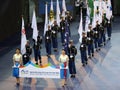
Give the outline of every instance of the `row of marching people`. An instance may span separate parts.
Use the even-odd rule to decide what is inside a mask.
[[[33,47],[34,55],[36,63],[36,64],[40,63],[40,65],[42,65],[41,56],[41,48],[43,40],[44,40],[45,44],[46,53],[48,57],[52,54],[52,46],[55,53],[56,52],[58,51],[58,35],[60,32],[61,42],[64,47],[65,32],[66,26],[67,25],[69,29],[69,35],[71,35],[70,30],[70,25],[72,18],[72,17],[68,11],[66,13],[66,17],[64,18],[65,17],[61,17],[61,21],[59,26],[55,20],[54,22],[51,26],[49,25],[48,24],[48,29],[45,33],[44,37],[43,39],[41,35],[40,37],[40,35],[38,32],[37,40],[36,42],[33,38]],[[32,46],[31,48],[30,43],[28,40],[25,47],[26,47],[26,52],[23,56],[23,60],[24,58],[26,62],[28,58],[27,58],[28,56],[29,58],[32,53]]]
[[[64,17],[61,17],[60,27],[59,25],[58,25],[56,21],[55,20],[52,26],[48,26],[48,29],[45,34],[45,42],[46,52],[48,56],[51,55],[51,47],[53,46],[54,51],[57,52],[58,46],[58,33],[60,33],[61,41],[61,42],[64,47],[64,41],[65,37],[66,25],[69,29],[69,35],[71,35],[70,30],[70,25],[72,18],[72,17],[67,11],[65,19]]]
[[[96,49],[96,52],[100,51],[102,46],[105,46],[106,44],[106,37],[107,35],[109,41],[111,38],[112,28],[111,24],[111,20],[110,20],[103,18],[102,21],[103,22],[99,24],[98,20],[97,22],[96,20],[96,24],[95,28],[92,28],[92,25],[89,25],[89,30],[87,32],[83,32],[82,35],[82,43],[80,45],[81,58],[83,66],[85,66],[87,64],[88,58],[92,59],[90,58],[94,57],[94,52]]]

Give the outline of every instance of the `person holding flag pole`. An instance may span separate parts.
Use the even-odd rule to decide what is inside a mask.
[[[51,54],[51,39],[52,41],[51,37],[52,39],[51,34],[52,34],[51,31],[51,27],[52,26],[48,25],[48,14],[47,3],[46,1],[45,8],[45,18],[44,31],[45,45],[46,51],[48,58]]]
[[[51,33],[52,41],[52,45],[55,53],[56,51],[57,53],[58,45],[58,40],[57,39],[59,30],[60,22],[60,14],[59,1],[57,0],[56,7],[56,19],[52,25],[51,28]]]
[[[60,23],[60,28],[61,38],[61,42],[64,47],[64,43],[65,33],[65,20],[63,16],[62,19]]]
[[[86,46],[86,42],[87,40],[85,32],[83,32],[83,28],[82,19],[82,9],[81,11],[81,15],[79,27],[78,32],[80,36],[79,40],[80,42],[80,48],[79,48],[81,55],[81,60],[84,67],[87,63],[87,57]]]
[[[64,50],[65,50],[67,55],[68,55],[68,51],[69,39],[70,35],[69,34],[69,28],[67,20],[65,20],[65,31],[64,44],[65,42],[64,46]]]
[[[42,38],[38,35],[37,23],[36,19],[35,10],[33,12],[32,22],[33,34],[33,38],[34,46],[33,44],[34,53],[36,64],[40,63],[40,65],[42,65],[41,58],[41,54],[40,50],[41,46],[40,46],[42,42]],[[39,59],[38,60],[38,58],[39,58]]]
[[[107,24],[107,32],[108,40],[112,39],[111,38],[112,30],[112,16],[113,18],[112,13],[112,9],[111,0],[106,0],[107,9],[106,12]]]

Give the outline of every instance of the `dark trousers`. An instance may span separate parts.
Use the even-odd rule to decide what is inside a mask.
[[[112,30],[111,26],[108,26],[107,29],[107,36],[110,37],[111,37]]]
[[[61,43],[64,43],[65,36],[65,32],[61,32]]]
[[[68,29],[69,33],[69,37],[71,37],[70,25],[70,24],[69,22]]]
[[[45,42],[46,52],[48,55],[51,55],[51,42]]]
[[[76,13],[76,15],[79,15],[80,17],[80,7],[78,5],[75,9]]]
[[[105,34],[101,34],[101,43],[105,42],[106,40]]]
[[[80,51],[81,53],[81,59],[83,64],[87,62],[87,55],[86,50],[84,51]]]
[[[53,48],[58,48],[57,36],[56,38],[52,38],[52,42]]]
[[[34,49],[34,51],[35,61],[38,62],[38,57],[39,59],[41,64],[41,53],[39,49]]]
[[[89,44],[88,47],[88,54],[90,57],[91,53],[93,54],[94,53],[94,49],[93,44]]]
[[[100,47],[100,42],[101,44],[100,37],[99,39],[97,38],[94,39],[95,48],[98,49],[96,48]]]
[[[69,62],[69,70],[70,74],[76,74],[76,72],[75,61],[70,59]]]

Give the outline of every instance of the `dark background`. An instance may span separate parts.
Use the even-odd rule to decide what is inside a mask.
[[[0,45],[2,44],[1,42],[4,41],[13,36],[17,33],[19,37],[20,35],[21,34],[17,32],[20,32],[21,28],[21,16],[24,15],[25,21],[29,22],[29,0],[11,0],[13,1],[9,0],[1,0],[0,3]],[[112,0],[113,9],[114,13],[114,15],[120,15],[120,0]],[[35,2],[38,0],[34,0]]]
[[[22,8],[21,10],[21,0],[11,0],[13,1],[9,0],[1,0],[0,3],[0,41],[2,41],[8,38],[14,34],[19,31],[20,27],[20,22]]]

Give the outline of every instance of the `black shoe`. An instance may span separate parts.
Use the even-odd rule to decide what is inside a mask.
[[[75,78],[75,75],[73,75],[73,78]]]
[[[67,83],[63,84],[66,85],[67,85]]]
[[[96,52],[98,52],[98,49],[96,49]]]
[[[35,64],[38,65],[38,63]]]
[[[94,57],[94,54],[92,54],[92,57]]]
[[[111,40],[110,36],[108,39],[109,40]]]
[[[57,52],[57,49],[54,49],[54,52]]]
[[[73,75],[69,76],[72,78],[73,78]]]
[[[102,45],[101,43],[100,47],[104,46]]]
[[[85,65],[86,64],[81,65],[84,67]]]
[[[16,83],[16,86],[20,86],[20,83]]]
[[[41,58],[39,61],[40,64],[42,64]]]
[[[87,57],[90,59],[91,59],[91,56]]]
[[[102,49],[99,48],[98,50],[100,51]]]
[[[104,43],[104,47],[106,45],[105,41]]]
[[[49,57],[51,56],[47,54],[48,59]]]

